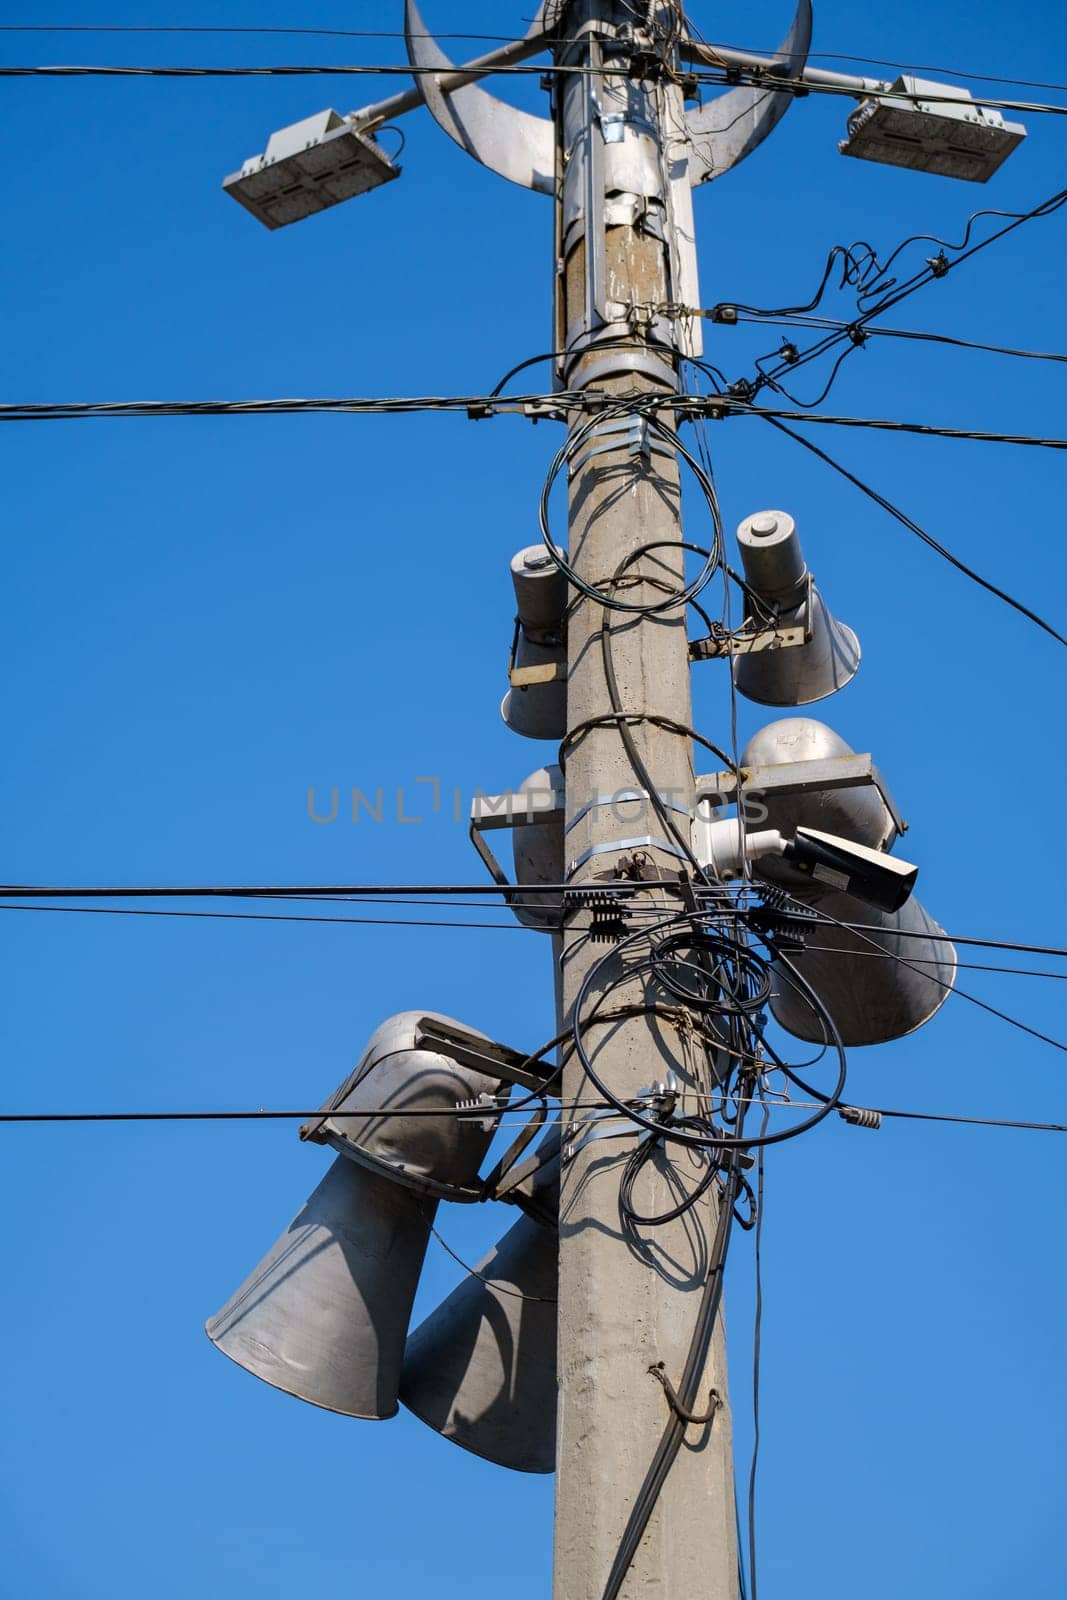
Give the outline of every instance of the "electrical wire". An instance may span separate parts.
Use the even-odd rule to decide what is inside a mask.
[[[86,888],[81,885],[39,885],[0,885],[0,896],[6,899],[123,899],[182,898],[295,899],[346,898],[355,901],[389,895],[398,904],[411,904],[410,896],[446,896],[450,894],[486,896],[505,893],[489,883],[345,883],[341,885],[302,885],[284,886],[234,885],[150,886],[110,885],[103,888]],[[894,930],[894,939],[917,939],[944,944],[959,944],[984,950],[1010,950],[1020,955],[1047,955],[1067,960],[1067,947],[1060,944],[1026,944],[1016,939],[986,939],[973,934]],[[885,933],[885,925],[830,918],[836,926],[855,933]],[[612,882],[598,883],[598,888],[634,890],[630,878],[617,878]],[[574,882],[537,885],[537,893],[574,890]],[[673,909],[664,901],[653,906],[653,910]],[[413,904],[435,904],[418,898]],[[1032,976],[1062,976],[1042,973]],[[42,906],[29,909],[47,910]]]
[[[217,78],[324,76],[392,76],[415,77],[441,74],[440,65],[422,66],[411,62],[403,64],[346,64],[336,63],[245,65],[230,66],[145,64],[132,65],[92,64],[0,65],[0,78]],[[774,70],[731,64],[709,70],[697,70],[685,76],[691,84],[725,87],[743,84],[772,93],[821,94],[847,99],[907,101],[929,105],[959,106],[961,96],[937,89],[916,91],[871,87],[861,90],[854,87],[815,82]],[[605,64],[600,66],[574,65],[554,62],[533,65],[501,63],[477,68],[479,76],[499,75],[608,77],[631,76],[629,68]],[[983,95],[970,97],[966,104],[977,109],[993,109],[1032,115],[1067,115],[1067,105]],[[747,105],[735,120],[751,114]],[[457,64],[449,70],[465,71],[464,64]],[[546,38],[543,48],[548,49],[551,42]]]
[[[323,1117],[327,1112],[320,1106],[310,1110],[268,1110],[263,1108],[239,1110],[60,1112],[0,1113],[0,1124],[181,1122],[306,1120]],[[882,1107],[865,1108],[884,1118],[1019,1131],[1067,1133],[1067,1123],[975,1117]],[[395,1116],[455,1117],[460,1114],[453,1109],[409,1108],[402,1111],[384,1108],[376,1110],[344,1110],[344,1117],[379,1118]],[[564,1102],[558,1109],[563,1113],[585,1110],[604,1109],[604,1103],[596,1100]],[[505,1120],[518,1106],[510,1105],[501,1114],[500,1128],[514,1125]],[[570,1126],[560,1117],[548,1119],[543,1126]],[[789,1101],[788,1108],[802,1108],[803,1102]],[[822,1105],[822,1101],[812,1101],[812,1107]]]
[[[841,261],[841,287],[855,287],[860,315],[842,331],[830,333],[804,351],[793,354],[769,372],[758,365],[755,381],[744,380],[730,387],[750,399],[766,384],[796,401],[780,382],[786,372],[797,370],[848,340],[850,349],[859,348],[868,324],[932,281],[943,279],[949,271],[1030,221],[1052,216],[1067,203],[1067,189],[1056,192],[1024,212],[1009,212],[985,207],[969,215],[959,244],[928,234],[916,234],[902,241],[883,262],[871,245],[861,240],[850,246],[835,245],[830,251],[820,284],[813,298],[803,305],[777,308],[767,313],[772,317],[809,313],[820,303],[836,263]],[[924,266],[902,281],[890,274],[898,258],[913,244],[935,245],[938,255],[926,258]],[[977,222],[988,217],[1003,219],[1005,224],[974,244],[970,242]],[[738,304],[734,309],[759,317],[761,308]],[[706,314],[719,321],[723,305]]]
[[[861,88],[813,81],[803,76],[792,76],[778,69],[749,68],[732,63],[718,70],[693,72],[692,79],[698,84],[716,85],[726,83],[742,84],[766,89],[770,92],[787,92],[801,95],[820,94],[851,100],[905,102],[926,105],[942,105],[959,108],[961,95],[952,93],[950,85],[938,85],[932,90],[894,89],[890,86]],[[965,103],[968,108],[1001,110],[1029,114],[1067,115],[1067,106],[1052,103],[1021,100],[982,95],[968,97]]]
[[[752,1403],[753,1439],[749,1470],[747,1502],[748,1562],[750,1600],[757,1600],[756,1490],[761,1437],[760,1422],[761,1370],[763,1303],[762,1243],[765,1191],[765,1151],[760,1147],[756,1159],[756,1197],[754,1227],[754,1269],[755,1299],[753,1325]],[[765,1102],[761,1126],[761,1135],[766,1133],[771,1109]]]
[[[0,911],[44,912],[118,917],[145,917],[205,920],[231,920],[293,924],[357,925],[383,927],[462,929],[481,931],[510,931],[539,932],[519,922],[464,921],[439,919],[377,918],[350,916],[317,916],[297,914],[176,910],[158,910],[146,908],[114,908],[71,906],[37,906],[0,903]]]
[[[1020,359],[1067,363],[1067,353],[1040,351],[1000,345],[929,331],[885,327],[873,324],[861,325],[854,321],[804,316],[752,316],[742,313],[738,318],[739,322],[755,325],[780,325],[793,327],[829,329],[852,335],[853,329],[864,338],[886,338],[926,342]]]
[[[13,403],[0,404],[0,422],[67,421],[92,417],[110,419],[236,415],[284,415],[320,413],[388,415],[424,412],[476,412],[487,416],[495,409],[517,409],[526,406],[561,411],[572,406],[579,408],[589,403],[588,396],[561,394],[510,396],[502,399],[492,396],[305,397],[229,400],[223,399]]]
[[[1002,433],[963,429],[897,420],[825,415],[804,410],[797,412],[752,406],[740,402],[743,414],[762,416],[770,420],[796,421],[805,424],[823,424],[848,428],[862,428],[973,442],[1006,444],[1067,451],[1067,438]],[[715,396],[710,403],[712,410],[720,411],[725,403]],[[813,404],[819,404],[825,392]]]
[[[923,966],[878,945],[876,941],[828,913],[824,907],[810,907],[793,895],[786,894],[786,898],[803,907],[809,916],[814,912],[816,921],[853,932],[859,941],[884,954],[906,969],[929,980],[948,994],[955,995],[1023,1032],[1067,1054],[1067,1043],[1032,1026],[1012,1014],[992,1005],[960,987],[952,980],[944,980],[924,970]],[[779,954],[779,962],[784,961],[794,978],[798,975],[796,966]],[[882,928],[881,932],[893,931]]]
[[[0,34],[144,34],[324,37],[403,40],[406,35],[402,31],[327,28],[242,26],[40,24],[0,24]],[[808,60],[836,61],[890,67],[903,75],[917,75],[927,72],[958,78],[1067,93],[1067,83],[968,71],[957,67],[938,65],[913,65],[885,59],[823,50],[808,52]],[[439,32],[434,34],[415,34],[411,37],[505,44],[515,37],[510,34]],[[760,56],[773,56],[774,50],[731,45],[720,47]],[[553,35],[553,43],[572,43],[580,41]]]
[[[816,456],[843,477],[962,574],[1034,624],[1060,644],[1067,647],[1067,638],[1039,614],[969,566],[892,502],[811,441],[798,434],[777,418],[768,415],[766,419],[770,425]]]

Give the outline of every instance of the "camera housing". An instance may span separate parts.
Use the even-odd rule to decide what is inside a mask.
[[[898,911],[910,897],[918,875],[918,867],[882,852],[834,835],[802,826],[797,828],[793,839],[784,848],[783,857],[797,871],[810,878],[813,882],[850,895],[888,912]]]

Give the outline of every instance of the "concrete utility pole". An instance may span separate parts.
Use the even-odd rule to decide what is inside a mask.
[[[725,1348],[719,1297],[728,1223],[740,1179],[743,1107],[752,1097],[760,1044],[708,963],[694,988],[648,968],[650,944],[691,975],[713,942],[678,875],[692,857],[694,784],[686,605],[675,600],[685,586],[679,459],[686,454],[666,407],[681,388],[683,359],[700,355],[692,190],[742,162],[779,123],[803,83],[860,97],[840,150],[854,157],[984,182],[1026,134],[961,90],[906,77],[893,84],[806,69],[813,5],[797,0],[791,29],[774,57],[751,57],[693,41],[677,0],[542,0],[526,38],[458,69],[428,34],[416,0],[405,0],[405,39],[417,87],[342,118],[332,109],[280,131],[224,183],[228,192],[269,228],[278,228],[398,178],[401,170],[373,136],[386,120],[422,103],[457,145],[504,179],[552,197],[556,206],[555,394],[526,404],[534,417],[568,408],[568,607],[563,930],[553,935],[560,1034],[573,1028],[572,1051],[564,1050],[563,1101],[576,1107],[564,1133],[560,1190],[555,1600],[737,1600],[738,1570]],[[819,760],[784,759],[772,728],[762,761],[807,771],[779,786],[791,860],[824,869],[812,904],[832,886],[877,906],[889,955],[897,933],[943,935],[909,896],[916,869],[883,857],[899,821],[869,762],[832,735]],[[800,1038],[865,1044],[904,1035],[933,1015],[952,983],[917,970],[951,973],[951,945],[908,946],[912,978],[880,978],[847,942],[770,997],[773,1017]],[[783,582],[769,545],[764,563],[775,644],[795,659],[779,673],[739,668],[737,691],[783,709],[831,694],[856,670],[857,640],[818,603],[794,538]],[[476,80],[553,48],[553,121],[490,96]],[[728,822],[721,857],[704,825],[700,859],[723,885],[757,854],[786,852],[779,826],[738,840],[737,822]],[[862,793],[828,811],[849,837],[825,833],[829,763],[858,760],[881,795],[873,817]],[[504,1317],[487,1380],[507,1411],[517,1363],[543,1360],[545,1349],[521,1348]],[[544,1471],[552,1441],[520,1460],[462,1436],[468,1398],[429,1425],[503,1464]],[[747,78],[687,111],[680,61]],[[604,878],[614,884],[597,926],[617,942],[605,952],[590,930],[591,891]],[[715,1094],[730,1080],[738,1111],[728,1139],[714,1123]],[[673,909],[690,913],[677,924],[694,946],[671,947],[662,925]],[[718,938],[741,985],[745,940]],[[768,630],[747,629],[729,647],[745,661]],[[287,1312],[298,1345],[309,1313],[297,1295]],[[703,1130],[694,1139],[669,1123],[676,1105]],[[802,828],[789,796],[807,795],[815,822]],[[547,727],[515,730],[553,739],[560,733],[558,697]],[[549,877],[531,867],[530,885],[557,882],[551,844]],[[559,539],[549,535],[552,557],[567,571]],[[620,1110],[585,1105],[602,1092]],[[721,1215],[709,1161],[724,1185]],[[591,1004],[575,1015],[588,978]],[[807,575],[806,599],[789,598]]]
[[[676,1384],[689,1351],[716,1219],[710,1198],[673,1223],[644,1231],[648,1243],[623,1230],[619,1207],[619,1174],[635,1143],[632,1137],[581,1145],[563,1177],[560,1236],[558,1485],[556,1500],[555,1600],[600,1600],[635,1500],[670,1412],[664,1390],[648,1370],[658,1362]],[[557,94],[562,156],[560,345],[581,352],[562,372],[567,387],[630,394],[677,390],[677,364],[662,353],[675,328],[647,311],[676,301],[682,254],[693,249],[690,186],[684,163],[683,93],[675,83],[628,80],[635,7],[610,0],[570,0],[560,20],[559,66],[600,68],[607,57],[618,75],[560,73]],[[591,719],[611,718],[612,704],[601,654],[600,630],[609,622],[619,694],[627,712],[688,728],[691,718],[685,607],[659,617],[607,613],[595,600],[577,597],[569,620],[566,787],[566,862],[584,861],[571,881],[586,884],[640,847],[657,866],[676,872],[682,863],[648,799],[611,804],[610,797],[639,786],[616,723],[581,731]],[[569,488],[570,562],[580,577],[603,591],[627,557],[653,540],[664,543],[627,569],[657,581],[617,589],[621,599],[655,604],[684,584],[678,461],[632,423],[610,423],[577,451]],[[720,1320],[699,1387],[701,1413],[713,1388],[720,1399],[711,1423],[690,1425],[619,1595],[655,1595],[661,1600],[735,1600],[737,1556],[724,1338]],[[648,1014],[591,1025],[586,1036],[599,1069],[622,1098],[634,1095],[691,1058],[684,1029]],[[660,792],[687,833],[694,778],[690,739],[647,720],[632,723],[632,737]],[[562,1028],[585,974],[604,951],[575,928],[564,935]],[[678,1201],[662,1170],[651,1165],[638,1193],[643,1213],[666,1211]],[[589,1098],[582,1068],[573,1058],[564,1075],[564,1101]],[[612,993],[612,1009],[649,998],[642,983]],[[671,184],[672,162],[679,161],[684,181]],[[631,38],[630,45],[607,44],[612,35]]]

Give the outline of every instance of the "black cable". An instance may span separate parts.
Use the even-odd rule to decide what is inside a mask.
[[[65,421],[91,418],[112,419],[235,415],[239,416],[326,413],[349,415],[383,415],[425,412],[470,412],[492,415],[494,407],[515,409],[525,406],[562,411],[590,404],[588,395],[553,394],[506,396],[287,397],[232,400],[225,399],[7,403],[0,405],[0,422]]]
[[[579,593],[607,608],[630,614],[654,616],[683,606],[696,597],[710,581],[724,556],[724,529],[715,489],[700,463],[682,442],[676,430],[665,423],[656,415],[656,405],[662,402],[662,397],[653,396],[650,402],[641,403],[633,398],[624,398],[614,405],[603,409],[570,430],[551,463],[542,490],[539,507],[539,522],[545,546],[557,567]],[[572,567],[564,550],[554,540],[550,527],[549,504],[552,489],[561,470],[571,464],[582,448],[608,424],[631,417],[636,425],[648,428],[686,463],[696,478],[712,516],[714,536],[709,556],[698,576],[660,602],[630,603],[587,582]],[[622,450],[626,445],[625,439],[608,433],[605,442]]]
[[[0,24],[0,33],[99,34],[131,34],[307,36],[404,40],[405,33],[395,30],[379,30],[289,27],[162,25],[13,24]],[[910,65],[884,59],[826,51],[810,51],[808,60],[838,61],[891,67],[902,75],[919,75],[928,72],[959,78],[1067,93],[1067,84],[994,74],[975,73],[948,66]],[[412,37],[506,44],[515,37],[511,34],[440,32],[433,34],[417,34]],[[758,56],[773,56],[774,52],[766,48],[750,49],[734,45],[730,49]],[[552,34],[555,43],[581,42]]]
[[[820,459],[857,488],[955,568],[982,588],[1028,619],[1062,645],[1067,646],[1067,638],[1037,613],[989,580],[984,578],[950,551],[898,507],[850,471],[811,441],[804,438],[772,415],[765,419],[776,429],[791,438]]]
[[[751,1600],[757,1600],[756,1490],[760,1445],[760,1386],[763,1306],[762,1239],[764,1214],[765,1174],[765,1152],[761,1147],[756,1156],[756,1195],[754,1233],[755,1304],[753,1330],[752,1410],[753,1420],[753,1441],[748,1482],[747,1508],[748,1514],[748,1559]],[[761,1132],[765,1133],[769,1121],[770,1107],[764,1104]]]
[[[896,247],[882,264],[872,246],[863,241],[848,247],[836,246],[831,250],[826,271],[814,300],[802,307],[784,309],[780,314],[811,311],[820,302],[836,257],[844,259],[841,286],[854,285],[858,291],[857,302],[862,314],[839,333],[829,335],[769,373],[762,370],[753,385],[749,385],[750,395],[765,383],[777,387],[776,380],[828,352],[844,339],[856,342],[869,323],[930,282],[944,277],[950,270],[1029,221],[1050,216],[1067,204],[1067,190],[1061,190],[1021,214],[986,208],[970,214],[958,245],[929,234],[913,235]],[[915,242],[935,245],[939,253],[903,283],[889,275],[892,267],[903,251]],[[1005,225],[971,246],[970,241],[975,224],[984,217],[1007,218]],[[758,308],[745,306],[737,308],[758,316]],[[945,251],[954,252],[951,261]]]
[[[54,898],[200,898],[223,897],[281,899],[345,896],[355,899],[370,896],[402,897],[435,895],[486,896],[506,892],[483,882],[476,884],[359,884],[271,886],[259,885],[109,886],[100,887],[28,885],[0,885],[0,895],[7,899]],[[538,893],[548,890],[563,890],[573,885],[561,883],[538,885]],[[508,892],[514,892],[514,886],[508,886]]]
[[[618,942],[587,970],[571,1011],[575,1054],[597,1093],[623,1117],[668,1142],[705,1150],[712,1147],[728,1151],[740,1148],[750,1149],[783,1142],[815,1128],[839,1103],[845,1087],[847,1063],[844,1047],[833,1019],[803,975],[796,972],[794,981],[822,1023],[839,1061],[835,1087],[811,1116],[780,1132],[744,1141],[717,1133],[694,1133],[644,1114],[635,1105],[620,1098],[607,1086],[590,1059],[581,1034],[596,1021],[600,1004],[622,979],[618,976],[621,957],[650,935],[643,928]],[[688,925],[698,927],[707,924],[709,913],[684,912],[658,925],[661,932]],[[616,975],[586,1016],[585,1010],[591,989],[609,967]],[[746,945],[736,945],[741,959],[763,968],[767,963]],[[632,969],[624,973],[627,980],[636,974]],[[722,943],[730,942],[720,933]]]
[[[697,1390],[704,1368],[722,1298],[723,1274],[734,1217],[734,1207],[740,1188],[740,1170],[736,1165],[731,1167],[720,1203],[707,1273],[684,1371],[677,1390],[679,1406],[691,1412],[697,1399]],[[661,1439],[632,1509],[605,1585],[603,1600],[616,1600],[633,1560],[661,1491],[684,1439],[686,1423],[673,1406]]]
[[[853,428],[862,428],[973,442],[1005,444],[1067,451],[1067,438],[980,431],[889,419],[823,415],[804,410],[797,412],[741,404],[739,413],[761,416],[769,420],[785,420]],[[721,410],[721,404],[716,396],[712,409]],[[819,404],[825,396],[825,390],[811,405]],[[851,354],[850,349],[842,354],[841,361]]]
[[[793,92],[801,95],[822,94],[850,100],[908,102],[959,108],[961,96],[952,93],[949,85],[938,85],[932,90],[895,90],[890,86],[860,90],[853,87],[812,81],[803,76],[795,77],[776,67],[772,73],[763,67],[748,67],[724,63],[723,68],[709,72],[696,70],[691,77],[698,84],[740,83],[774,92]],[[1067,106],[1047,103],[980,95],[968,97],[967,108],[1004,110],[1032,114],[1067,115]]]
[[[193,898],[223,897],[285,899],[347,896],[356,899],[385,896],[403,897],[436,895],[487,896],[505,892],[487,884],[437,884],[380,884],[260,886],[245,885],[155,886],[0,885],[0,896],[7,898],[94,898],[98,899],[170,897]],[[894,938],[909,938],[1067,959],[1067,947],[935,932],[894,930]],[[886,932],[883,925],[827,918],[840,927],[855,932]],[[539,886],[538,893],[574,889],[573,881]],[[618,878],[597,887],[634,889],[632,880]],[[727,756],[709,743],[717,756],[728,762]],[[716,894],[725,887],[715,884]]]
[[[885,59],[827,51],[809,51],[808,60],[843,61],[859,64],[891,67],[900,75],[911,76],[933,73],[942,74],[951,77],[1010,84],[1015,86],[1037,88],[1067,93],[1067,84],[1038,80],[1014,78],[995,74],[983,74],[965,71],[956,67],[932,65],[913,65]],[[774,51],[764,49],[754,49],[733,45],[728,48],[752,55],[773,56]]]
[[[310,1111],[271,1110],[221,1111],[0,1113],[0,1124],[138,1122],[189,1121],[244,1121],[305,1120],[326,1115],[322,1106]],[[880,1107],[869,1107],[880,1117],[1009,1130],[1067,1133],[1067,1123],[972,1117]],[[344,1111],[345,1117],[426,1116],[457,1116],[456,1110],[442,1109],[410,1108],[403,1110]],[[593,1101],[565,1102],[559,1109],[564,1112],[602,1108],[601,1102]],[[507,1117],[520,1108],[516,1102],[501,1109],[501,1118]],[[806,1089],[814,1098],[817,1091]]]
[[[435,919],[377,918],[350,916],[320,916],[278,913],[253,913],[176,910],[157,910],[146,908],[114,908],[71,906],[37,906],[0,903],[0,911],[43,912],[124,917],[153,917],[204,920],[234,920],[291,924],[359,925],[363,926],[419,928],[468,929],[478,931],[540,931],[519,922],[484,922]]]
[[[983,963],[957,961],[953,963],[957,970],[971,970],[1013,976],[1021,976],[1054,981],[1067,981],[1067,972],[1056,972]],[[894,954],[887,950],[872,950],[864,951],[850,950],[849,958],[893,960]],[[819,946],[806,939],[804,948],[806,952],[839,955],[840,947]],[[900,937],[900,930],[893,930],[894,937]]]
[[[799,316],[742,316],[737,320],[755,325],[765,324],[809,328],[822,328],[850,334],[854,328],[863,339],[885,338],[926,342],[1022,359],[1060,363],[1067,363],[1067,353],[1040,351],[1000,345],[929,331],[864,325],[840,319]]]

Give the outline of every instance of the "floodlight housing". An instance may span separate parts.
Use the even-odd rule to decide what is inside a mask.
[[[401,171],[368,133],[360,130],[353,120],[329,109],[273,133],[263,154],[247,159],[239,172],[225,178],[223,188],[258,220],[272,230],[295,222],[398,178]]]
[[[986,182],[1027,135],[1025,126],[1006,121],[998,110],[976,105],[966,89],[903,75],[891,85],[890,96],[864,100],[847,121],[848,137],[838,145],[841,154],[969,181]]]

